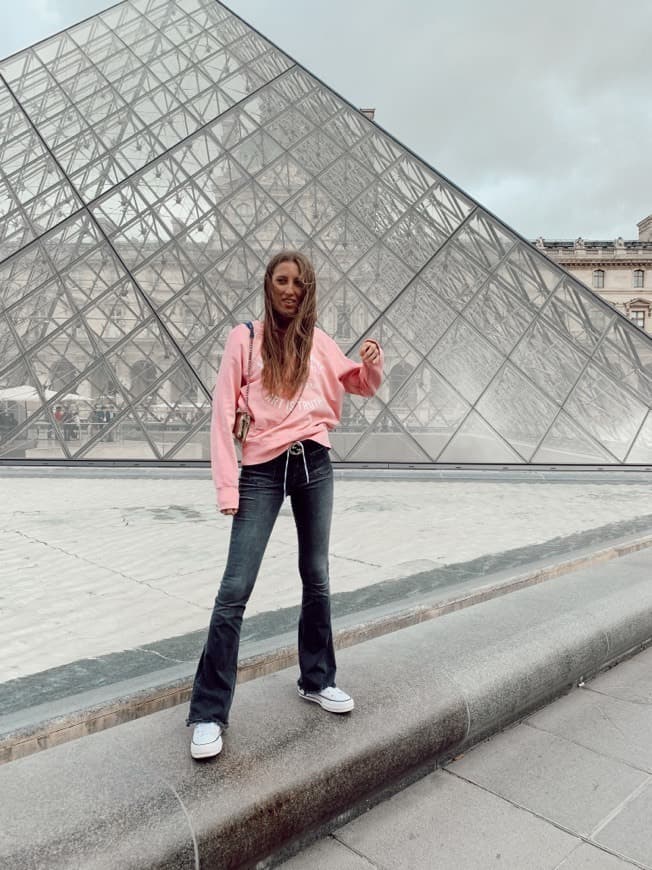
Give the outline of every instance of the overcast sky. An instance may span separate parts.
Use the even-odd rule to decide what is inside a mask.
[[[648,0],[547,0],[541,3],[525,3],[521,0],[232,0],[227,5],[341,95],[360,107],[376,107],[376,120],[404,144],[526,237],[565,238],[637,238],[636,223],[652,211],[652,105],[652,2]],[[4,20],[0,37],[0,57],[4,57],[111,5],[103,0],[24,0],[9,7],[9,0],[0,0]]]

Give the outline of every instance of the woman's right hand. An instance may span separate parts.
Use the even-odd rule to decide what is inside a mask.
[[[237,508],[226,508],[228,509],[223,509],[219,512],[224,515],[232,516],[236,515],[238,511]]]

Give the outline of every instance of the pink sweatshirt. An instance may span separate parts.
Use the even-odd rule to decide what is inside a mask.
[[[372,365],[359,364],[346,357],[333,339],[317,327],[314,333],[308,380],[300,397],[290,401],[263,391],[261,350],[263,323],[255,320],[249,403],[252,421],[243,450],[242,465],[250,465],[265,462],[283,453],[293,442],[311,439],[330,448],[328,434],[340,421],[344,391],[369,397],[374,395],[382,380],[383,354],[378,362]],[[219,509],[238,508],[239,502],[237,456],[232,432],[237,408],[245,410],[245,383],[247,376],[250,334],[245,323],[234,328],[229,335],[217,378],[213,399],[211,430],[211,462]]]

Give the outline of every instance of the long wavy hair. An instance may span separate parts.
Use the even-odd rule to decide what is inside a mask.
[[[264,280],[264,299],[265,307],[262,349],[263,370],[262,375],[263,386],[270,394],[292,399],[307,381],[315,325],[317,317],[316,294],[316,278],[313,263],[303,254],[293,250],[284,250],[275,255],[267,264]],[[286,325],[274,310],[272,299],[272,276],[277,266],[284,262],[295,262],[304,288],[304,295],[296,314]]]

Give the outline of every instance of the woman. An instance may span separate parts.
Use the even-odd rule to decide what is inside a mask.
[[[333,490],[328,433],[340,420],[344,391],[371,397],[381,384],[383,354],[376,340],[365,340],[360,349],[361,365],[347,358],[332,339],[316,327],[316,279],[312,263],[301,253],[284,250],[269,261],[264,278],[265,321],[255,322],[253,344],[246,323],[234,328],[228,338],[214,393],[211,432],[211,460],[219,510],[233,519],[227,564],[214,607],[205,646],[198,664],[187,723],[195,725],[191,745],[191,757],[201,759],[216,756],[222,749],[222,730],[226,729],[236,681],[239,640],[244,610],[253,588],[269,537],[286,494],[290,496],[298,536],[299,568],[303,586],[301,614],[299,622],[299,695],[332,713],[346,713],[354,708],[353,698],[335,686],[335,659],[331,629],[328,556]],[[239,481],[233,431],[236,409],[251,411],[252,422],[242,450],[242,468]]]

